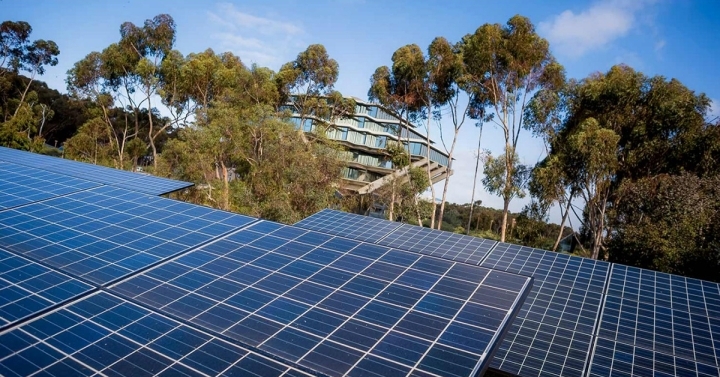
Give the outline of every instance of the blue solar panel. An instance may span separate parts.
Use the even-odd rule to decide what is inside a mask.
[[[37,169],[0,161],[0,210],[54,197],[99,186],[100,184]]]
[[[669,371],[669,375],[718,375],[720,340],[720,289],[718,284],[649,270],[615,264],[612,268],[603,310],[598,330],[598,353],[591,369],[592,375],[609,375],[627,369],[627,359],[636,356],[634,370],[640,370],[644,373],[653,369]],[[661,369],[653,360],[665,365]],[[642,363],[636,358],[643,358]]]
[[[192,183],[168,179],[160,177],[104,167],[85,163],[6,148],[0,146],[0,160],[48,171],[62,175],[113,186],[154,195],[164,194],[192,186]]]
[[[367,242],[377,243],[382,245],[472,264],[479,264],[489,251],[497,243],[495,241],[395,222],[364,216],[326,209],[298,222],[295,226]]]
[[[366,242],[374,243],[387,235],[399,227],[401,223],[365,216],[326,209],[309,216],[294,225],[298,227],[330,234],[342,236]]]
[[[96,188],[11,209],[0,211],[0,246],[56,268],[74,276],[99,284],[104,284],[201,244],[252,222],[256,219],[209,208],[107,186]]]
[[[276,376],[311,376],[293,367],[238,346],[106,293],[102,292],[58,309],[0,335],[0,376],[90,376],[94,375],[117,376],[206,376],[210,375],[271,377]]]
[[[585,369],[597,318],[602,302],[605,284],[610,263],[504,243],[499,243],[487,257],[482,266],[535,277],[535,281],[531,291],[509,332],[492,362],[490,367],[510,373],[523,376],[580,376]]]
[[[0,249],[0,329],[10,326],[19,321],[86,292],[94,288],[89,285],[24,258]]]
[[[412,373],[417,375],[474,376],[485,368],[503,332],[510,323],[531,283],[530,278],[360,242],[268,222],[259,222],[245,229],[160,265],[111,287],[112,291],[179,318],[312,370],[333,376],[349,375],[404,376]]]

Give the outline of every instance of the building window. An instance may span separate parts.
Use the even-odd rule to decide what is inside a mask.
[[[369,115],[375,118],[377,117],[378,108],[373,106],[374,107],[368,107],[368,115]]]
[[[306,132],[311,132],[312,130],[312,120],[310,119],[305,119],[304,121],[304,125],[303,130]]]
[[[381,148],[385,148],[387,144],[387,137],[385,136],[378,136],[376,140],[376,147]]]
[[[358,128],[364,128],[365,120],[365,118],[363,117],[359,117],[358,124]]]

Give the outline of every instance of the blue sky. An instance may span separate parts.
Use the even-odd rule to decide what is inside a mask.
[[[540,34],[549,40],[554,55],[565,67],[569,77],[582,78],[593,72],[608,70],[614,64],[625,63],[647,74],[677,78],[693,90],[705,93],[718,103],[713,112],[720,115],[720,21],[716,18],[720,11],[720,3],[712,0],[691,0],[507,1],[345,0],[328,1],[288,0],[268,1],[252,0],[219,2],[205,1],[57,1],[0,0],[0,12],[3,20],[25,20],[33,26],[32,39],[52,39],[60,46],[59,66],[49,68],[42,79],[54,88],[65,92],[65,72],[76,62],[92,51],[99,51],[119,39],[119,25],[127,20],[137,24],[160,13],[170,13],[178,25],[176,49],[186,54],[211,48],[217,52],[232,51],[247,64],[256,63],[276,70],[312,43],[322,43],[340,66],[340,78],[335,88],[347,95],[366,98],[370,74],[380,65],[389,65],[393,51],[406,44],[415,43],[424,48],[438,35],[455,42],[484,23],[504,23],[516,13],[530,18]],[[451,183],[449,200],[467,203],[470,199],[478,130],[469,122],[461,131]],[[524,163],[534,163],[541,157],[543,147],[527,133],[521,136],[519,152]],[[487,126],[483,134],[483,147],[497,153],[501,151],[502,134],[491,126]],[[501,201],[479,189],[476,196],[489,206],[501,207]],[[510,210],[519,211],[526,200],[514,200]],[[553,213],[550,220],[556,220],[560,215]]]

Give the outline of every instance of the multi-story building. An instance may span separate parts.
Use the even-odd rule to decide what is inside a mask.
[[[389,141],[400,141],[410,153],[412,166],[426,168],[430,164],[432,182],[437,183],[453,173],[448,169],[448,154],[437,148],[432,141],[428,145],[426,136],[416,130],[415,126],[394,115],[380,105],[353,98],[356,104],[354,115],[332,120],[332,126],[327,133],[329,138],[339,141],[346,147],[343,158],[349,163],[343,170],[343,189],[362,194],[370,193],[380,187],[392,177],[403,178],[408,170],[395,167],[390,160],[386,148]],[[309,133],[314,129],[314,120],[312,116],[302,122],[299,115],[295,113],[290,120],[298,127]],[[292,111],[291,106],[286,107]],[[428,147],[430,151],[428,160]]]

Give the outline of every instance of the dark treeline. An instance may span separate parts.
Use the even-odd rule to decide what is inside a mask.
[[[719,280],[720,167],[720,131],[716,120],[706,120],[711,101],[674,79],[647,76],[621,64],[583,79],[566,79],[563,66],[553,57],[549,44],[526,17],[515,16],[505,24],[486,24],[453,43],[439,36],[425,49],[413,43],[399,48],[390,58],[392,65],[379,67],[370,78],[369,98],[403,119],[428,130],[427,140],[452,125],[454,137],[447,151],[452,159],[458,138],[478,132],[474,127],[497,127],[503,131],[503,152],[496,156],[478,149],[476,183],[504,200],[503,210],[480,207],[473,196],[465,206],[446,202],[452,176],[444,180],[441,194],[434,189],[430,169],[412,167],[408,149],[400,142],[389,142],[384,153],[395,169],[407,168],[407,176],[390,180],[370,196],[340,195],[344,148],[326,135],[335,120],[352,115],[356,104],[333,89],[341,69],[321,44],[311,45],[277,71],[245,63],[233,53],[208,50],[185,55],[175,49],[176,24],[170,15],[159,15],[140,24],[122,23],[117,41],[75,63],[67,74],[67,96],[47,87],[39,78],[48,66],[56,65],[60,49],[53,41],[31,38],[32,28],[25,22],[5,21],[0,26],[0,145],[66,157],[121,169],[136,170],[194,182],[195,187],[177,195],[186,200],[282,222],[291,223],[330,205],[361,213],[377,207],[385,208],[390,219],[553,250],[568,250],[581,255],[712,280]],[[543,140],[548,156],[535,166],[520,165],[517,147],[519,139],[531,136]],[[508,211],[512,199],[530,196],[530,203],[517,215]],[[548,211],[556,205],[562,211],[562,224],[548,224]],[[421,200],[419,195],[429,189],[441,202]],[[299,125],[312,125],[312,132],[302,132]]]

